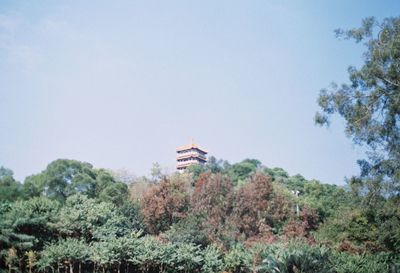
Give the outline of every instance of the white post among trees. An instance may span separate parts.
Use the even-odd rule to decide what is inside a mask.
[[[300,191],[296,190],[295,190],[291,192],[296,196],[296,213],[298,217],[299,215],[299,210],[298,199],[297,201]]]

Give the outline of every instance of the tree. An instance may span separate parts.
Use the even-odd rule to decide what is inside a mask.
[[[161,180],[163,176],[165,176],[162,171],[162,169],[159,163],[155,162],[155,164],[154,162],[150,171],[150,172],[152,179],[152,180],[156,182]]]
[[[36,174],[26,177],[22,187],[23,189],[24,196],[28,197],[26,198],[39,197],[45,195],[46,182],[42,173],[38,174]]]
[[[289,178],[289,174],[284,169],[280,168],[267,168],[267,167],[263,169],[263,173],[264,172],[273,178],[273,180],[280,180]]]
[[[279,188],[283,190],[285,194],[289,194],[289,198],[293,196],[293,191],[299,191],[299,196],[296,202],[300,203],[300,206],[306,205],[317,210],[319,217],[321,221],[334,214],[340,207],[344,207],[352,205],[357,202],[359,202],[359,198],[356,196],[352,196],[350,192],[346,191],[343,187],[329,184],[324,184],[317,180],[308,180],[299,174],[291,176],[284,170],[280,168],[263,168],[263,172],[271,176],[275,184],[275,189]]]
[[[203,265],[200,272],[209,273],[221,272],[223,267],[222,253],[214,246],[209,246],[204,249],[203,254],[203,261],[204,259]]]
[[[122,168],[123,169],[113,170],[108,170],[111,175],[113,176],[116,181],[121,182],[122,182],[128,185],[134,181],[135,181],[136,177],[134,173],[128,169]]]
[[[23,187],[24,194],[28,197],[43,196],[63,202],[69,197],[77,193],[83,194],[91,198],[98,197],[101,201],[111,202],[121,207],[128,198],[128,186],[124,183],[116,180],[110,172],[104,169],[94,169],[91,164],[75,160],[59,159],[50,163],[45,170],[38,174],[32,175],[26,178]]]
[[[355,206],[347,208],[343,207],[332,217],[328,218],[326,222],[322,224],[318,231],[318,237],[321,239],[339,247],[341,250],[353,252],[366,252],[389,251],[398,255],[400,254],[400,230],[398,227],[400,224],[400,202],[395,198],[390,198],[387,200],[380,200],[377,206],[372,207],[366,206]]]
[[[342,37],[364,43],[366,50],[364,54],[364,63],[361,68],[349,67],[349,73],[350,83],[341,85],[333,84],[330,88],[321,90],[318,102],[323,112],[316,114],[316,123],[329,125],[329,115],[338,114],[346,121],[346,133],[356,144],[361,145],[367,149],[366,158],[358,161],[361,171],[360,176],[348,180],[353,196],[363,201],[350,211],[344,210],[328,220],[322,227],[319,232],[321,236],[340,245],[340,249],[346,250],[357,251],[364,249],[371,251],[382,249],[398,252],[400,235],[394,227],[399,224],[399,211],[395,208],[400,205],[400,76],[400,17],[385,19],[380,23],[372,17],[364,19],[360,28],[348,30],[336,30],[337,37]]]
[[[259,160],[255,159],[246,159],[229,167],[227,171],[231,178],[234,185],[238,185],[238,184],[242,183],[253,174],[255,173],[257,169],[261,166],[261,162]]]
[[[395,195],[400,195],[400,65],[400,17],[392,18],[387,18],[380,23],[372,17],[363,20],[362,27],[345,31],[336,29],[336,36],[354,40],[358,43],[363,41],[367,49],[364,55],[364,63],[361,68],[349,67],[349,73],[350,83],[341,85],[333,84],[330,88],[322,90],[317,101],[323,113],[317,113],[315,119],[317,124],[329,124],[329,116],[336,113],[343,117],[347,123],[345,131],[348,137],[352,138],[355,143],[368,148],[367,159],[358,160],[361,170],[361,180],[367,188],[372,198],[381,193]]]
[[[12,170],[5,168],[2,166],[0,166],[0,200],[3,201],[14,201],[22,197],[22,189],[21,184],[14,179]]]
[[[145,230],[146,226],[145,227],[143,216],[141,212],[139,203],[135,202],[127,201],[123,206],[119,208],[121,213],[127,220],[128,228],[131,230]]]
[[[167,230],[170,226],[186,216],[189,205],[189,196],[188,185],[181,175],[173,177],[165,178],[158,184],[154,184],[145,192],[143,197],[141,200],[142,212],[144,219],[149,231],[154,234]]]
[[[202,260],[201,254],[200,251],[200,247],[198,246],[193,245],[193,244],[182,243],[178,245],[178,246],[175,250],[175,252],[173,256],[174,263],[174,267],[180,271],[183,271],[184,273],[195,272],[195,269],[199,267]]]
[[[155,184],[151,181],[151,180],[144,176],[142,176],[137,178],[129,184],[128,194],[131,201],[137,203],[141,200],[145,192],[147,192],[150,187]]]
[[[274,245],[267,245],[261,249],[260,253],[261,259],[261,264],[258,266],[259,272],[284,273],[288,273],[305,272],[309,273],[332,272],[337,272],[332,270],[330,263],[330,252],[325,247],[308,245],[301,242],[293,242],[289,244],[282,245],[278,244]],[[372,272],[370,271],[345,271],[348,272]]]
[[[89,194],[89,197],[98,197],[101,201],[110,202],[118,206],[122,206],[127,202],[128,196],[128,186],[124,182],[116,181],[113,175],[108,171],[104,169],[97,169],[93,170],[95,174],[95,192],[94,196]]]
[[[206,164],[206,168],[213,173],[217,173],[222,171],[223,169],[223,165],[222,167],[223,162],[224,161],[220,159],[218,160],[213,156],[209,156]]]
[[[189,212],[188,216],[172,226],[165,234],[169,241],[177,244],[182,243],[192,243],[197,245],[206,246],[209,244],[208,235],[206,231],[203,227],[204,217],[203,215],[197,213]]]
[[[57,266],[59,272],[60,266],[65,266],[65,269],[69,268],[69,272],[73,273],[75,264],[78,264],[79,269],[79,273],[81,273],[81,264],[85,262],[89,259],[91,253],[90,249],[87,244],[83,241],[78,239],[72,238],[67,238],[66,240],[62,239],[56,242],[46,246],[41,253],[41,257],[38,263],[41,268],[52,267]]]
[[[55,216],[58,211],[58,202],[41,197],[28,200],[14,202],[6,212],[0,215],[0,249],[13,248],[22,253],[33,248],[37,249],[43,246],[47,241],[52,239],[53,235],[51,224],[54,220]]]
[[[229,252],[225,255],[224,259],[225,269],[230,272],[238,273],[243,272],[250,272],[249,267],[250,269],[251,263],[251,256],[250,252],[245,249],[243,245],[239,244],[237,244],[232,247]]]
[[[228,245],[230,240],[234,240],[234,236],[231,229],[235,228],[229,224],[233,208],[234,195],[232,182],[228,177],[219,173],[215,174],[207,173],[200,174],[200,176],[195,186],[195,189],[191,199],[192,207],[191,213],[195,214],[203,220],[201,228],[205,230],[208,235],[210,241],[216,243],[224,245]]]
[[[202,173],[206,172],[207,170],[207,169],[204,165],[200,164],[191,164],[193,165],[189,165],[186,169],[185,172],[191,175],[192,179],[193,179],[192,184],[194,185],[197,181]]]
[[[267,223],[268,211],[272,205],[270,203],[273,196],[273,191],[271,178],[258,172],[257,174],[253,175],[248,183],[242,186],[239,190],[236,196],[234,212],[235,223],[239,229],[239,232],[245,235],[246,239],[250,237],[260,235],[267,225],[272,223]]]
[[[106,187],[98,196],[99,200],[112,203],[118,206],[122,206],[127,200],[128,192],[128,188],[126,184],[120,182],[116,182]]]
[[[32,196],[44,195],[50,198],[63,201],[69,196],[77,192],[86,194],[92,197],[94,197],[96,189],[96,175],[91,164],[75,160],[59,159],[50,163],[44,171],[36,175],[28,177],[25,182],[24,188],[26,192]]]
[[[126,217],[123,216],[114,204],[107,202],[98,202],[96,200],[80,194],[76,194],[68,198],[58,214],[54,226],[61,235],[71,237],[83,239],[89,242],[93,240],[100,240],[104,238],[120,236],[126,234],[130,226],[129,221]]]

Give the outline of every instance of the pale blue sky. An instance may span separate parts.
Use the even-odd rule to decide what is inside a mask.
[[[321,88],[328,86],[331,81],[347,82],[347,66],[361,64],[363,47],[350,42],[336,40],[332,31],[338,27],[347,28],[359,26],[362,18],[374,15],[379,19],[399,15],[400,5],[399,1],[200,1],[32,1],[0,0],[0,164],[13,169],[18,180],[43,170],[49,162],[58,158],[68,158],[91,162],[94,166],[115,169],[126,168],[139,175],[146,175],[154,161],[173,171],[175,164],[175,147],[189,142],[192,137],[217,157],[236,162],[248,157],[260,159],[266,166],[284,168],[292,174],[300,173],[309,179],[314,178],[325,182],[343,184],[344,177],[359,173],[355,161],[364,155],[343,133],[343,121],[337,118],[330,129],[314,127],[313,116],[317,110],[316,99]]]

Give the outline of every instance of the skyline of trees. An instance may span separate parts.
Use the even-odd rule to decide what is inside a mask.
[[[233,272],[275,272],[274,266],[287,273],[304,267],[310,272],[327,269],[337,272],[358,272],[346,270],[355,262],[365,262],[362,257],[367,257],[371,268],[376,268],[375,272],[397,263],[399,251],[398,221],[400,212],[391,199],[382,199],[375,213],[363,205],[366,197],[355,193],[351,189],[306,179],[300,175],[291,176],[282,168],[266,168],[259,160],[246,159],[233,165],[221,160],[212,160],[204,166],[194,166],[182,174],[177,173],[160,177],[137,178],[128,185],[120,181],[107,170],[93,168],[90,164],[73,160],[55,160],[43,171],[36,175],[27,177],[31,187],[26,187],[12,178],[12,170],[1,168],[0,192],[5,198],[0,201],[0,232],[1,266],[10,270],[38,271],[101,272],[191,272],[195,271],[218,272],[225,270]],[[10,200],[10,195],[4,193],[11,189],[14,193],[16,200]],[[297,198],[293,193],[293,189],[301,192]],[[296,209],[297,204],[300,210],[298,215]],[[325,262],[324,267],[316,266]],[[33,185],[37,190],[32,192]]]

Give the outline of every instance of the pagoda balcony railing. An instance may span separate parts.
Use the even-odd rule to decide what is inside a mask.
[[[206,156],[203,155],[198,153],[193,153],[194,152],[190,153],[180,154],[177,155],[177,159],[188,158],[192,157],[196,157],[206,160]]]
[[[190,160],[186,161],[181,161],[177,163],[177,165],[178,167],[190,165],[195,164],[203,164],[203,162],[196,160]]]

